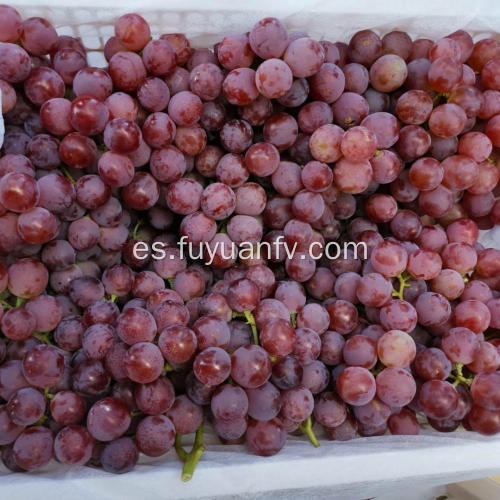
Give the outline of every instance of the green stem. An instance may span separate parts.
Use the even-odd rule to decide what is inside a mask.
[[[438,93],[434,96],[433,101],[434,103],[438,102],[441,98],[449,99],[449,98],[451,94],[449,93],[445,93],[442,92]]]
[[[310,416],[301,424],[300,424],[299,428],[309,439],[310,440],[314,447],[319,447],[320,445],[313,431],[312,426],[312,421]]]
[[[259,341],[257,329],[255,321],[253,314],[249,310],[245,310],[244,313],[246,320],[247,318],[247,323],[251,326],[253,337],[254,343],[255,345],[259,345]]]
[[[15,306],[13,306],[4,300],[2,299],[0,299],[0,304],[6,309],[11,309]]]
[[[61,164],[60,169],[64,175],[73,185],[77,183],[70,173],[67,168],[62,165]]]
[[[183,448],[182,445],[182,435],[180,434],[176,434],[174,447],[179,459],[183,462],[186,462],[188,454]]]
[[[471,385],[473,381],[473,377],[469,378],[465,377],[463,374],[463,364],[458,362],[455,366],[455,370],[456,374],[450,374],[450,377],[455,380],[452,383],[454,387],[455,387],[462,383],[467,386]]]
[[[134,410],[130,412],[130,416],[133,418],[135,417],[143,414],[144,413],[139,410]]]
[[[110,302],[114,303],[116,301],[117,297],[117,296],[118,295],[112,294],[110,298]]]
[[[489,157],[485,160],[488,162],[494,165],[495,165],[495,161],[490,157]]]
[[[223,234],[227,233],[227,225],[228,219],[225,219],[219,222],[217,229],[217,232]]]
[[[380,362],[378,362],[370,371],[375,378],[379,373],[385,369],[385,366]]]
[[[174,371],[174,368],[168,363],[166,363],[163,369],[163,372],[164,374],[170,372]]]
[[[168,278],[167,280],[169,284],[170,289],[174,289],[174,280],[175,282],[174,278]]]
[[[175,440],[175,449],[180,460],[184,463],[181,478],[183,482],[187,482],[192,478],[194,471],[206,448],[203,442],[203,424],[201,424],[196,433],[194,444],[190,452],[188,453],[183,449],[181,441],[181,435],[177,433]]]
[[[294,329],[295,327],[296,329],[297,324],[296,323],[296,319],[297,313],[291,313],[290,315],[291,323]]]
[[[40,426],[44,424],[47,421],[48,417],[45,413],[38,421],[33,424],[35,426]]]
[[[132,237],[133,239],[137,239],[138,237],[138,231],[140,227],[143,223],[143,220],[139,218],[133,229],[132,233]]]
[[[50,333],[48,332],[37,332],[33,335],[40,340],[45,344],[52,345],[52,342],[50,338]]]
[[[49,392],[49,388],[45,388],[44,391],[44,397],[50,400],[51,399],[53,399],[54,395]]]
[[[23,305],[24,301],[24,299],[20,297],[17,297],[16,300],[15,307],[18,308],[16,307],[21,307]]]
[[[410,275],[405,272],[403,272],[397,276],[398,282],[399,280],[399,285],[398,289],[394,289],[392,293],[392,296],[401,299],[399,300],[404,300],[404,288],[408,287],[411,285],[406,282],[410,279]]]

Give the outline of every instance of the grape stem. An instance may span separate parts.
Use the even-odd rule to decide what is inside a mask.
[[[133,239],[137,239],[138,237],[138,231],[140,227],[143,223],[143,220],[139,218],[133,229],[132,233],[132,237]]]
[[[175,442],[174,446],[179,459],[183,462],[186,462],[188,454],[183,448],[182,445],[182,435],[180,434],[176,434],[175,438]]]
[[[33,424],[35,426],[40,426],[44,424],[47,421],[48,417],[45,413],[44,415],[42,415],[38,421]]]
[[[246,317],[247,322],[251,327],[254,343],[255,345],[259,345],[259,341],[257,329],[255,321],[253,314],[249,310],[245,310],[244,313],[245,319]]]
[[[219,224],[217,228],[217,232],[223,234],[227,233],[227,225],[228,219],[223,219]]]
[[[455,379],[453,383],[454,388],[455,387],[462,383],[468,386],[472,385],[473,377],[469,378],[465,377],[463,374],[463,364],[458,362],[455,366],[456,375],[451,373],[451,377]]]
[[[203,425],[202,423],[198,429],[197,429],[193,446],[189,453],[186,452],[182,446],[182,438],[181,434],[176,434],[174,446],[179,459],[184,463],[181,478],[183,482],[189,481],[192,477],[195,469],[202,455],[206,449],[205,445],[203,443]]]
[[[297,325],[296,320],[297,313],[291,313],[290,315],[291,323],[294,329]]]
[[[13,306],[4,300],[2,299],[0,299],[0,304],[6,309],[11,309],[15,306]]]
[[[49,388],[45,388],[44,391],[44,397],[50,400],[51,399],[53,399],[54,395],[49,392]]]
[[[436,94],[433,99],[433,103],[439,102],[438,101],[442,98],[449,99],[449,98],[451,94],[449,93],[442,93],[442,92]]]
[[[49,332],[38,332],[34,333],[34,336],[40,340],[45,344],[52,345],[52,343],[50,339],[50,335]]]
[[[307,436],[313,445],[315,447],[319,447],[320,445],[313,431],[312,426],[312,421],[310,415],[303,423],[299,425],[299,429]]]
[[[64,175],[73,185],[77,183],[76,182],[75,180],[69,172],[67,168],[61,165],[60,168],[60,169]]]
[[[168,278],[167,280],[169,284],[170,289],[174,289],[174,278]]]
[[[117,296],[118,295],[112,294],[110,298],[110,302],[114,303],[116,301],[117,297]]]
[[[175,370],[174,369],[169,363],[166,363],[163,369],[163,373],[167,373]]]
[[[379,373],[385,369],[385,367],[382,363],[378,362],[370,371],[371,372],[373,376],[377,376]]]
[[[404,292],[404,288],[408,287],[411,285],[406,282],[410,279],[410,275],[404,272],[396,276],[399,281],[399,287],[398,289],[394,289],[392,293],[392,296],[401,299],[399,300],[404,300],[403,296]]]
[[[16,307],[21,307],[23,305],[24,301],[24,299],[20,297],[17,297],[16,300],[15,307],[18,308]]]

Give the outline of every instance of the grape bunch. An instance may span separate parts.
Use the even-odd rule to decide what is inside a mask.
[[[173,448],[183,465],[182,480],[190,479],[204,451],[203,427],[209,426],[224,444],[245,443],[250,452],[264,457],[278,453],[285,445],[287,434],[303,434],[317,447],[323,438],[340,441],[369,436],[418,434],[422,424],[444,433],[462,428],[489,436],[500,432],[500,250],[478,243],[479,232],[500,225],[500,41],[488,37],[476,42],[462,29],[436,41],[412,38],[398,30],[380,36],[369,29],[356,33],[348,43],[314,40],[304,33],[289,32],[277,18],[263,18],[246,34],[227,35],[211,48],[193,48],[183,33],[167,33],[153,38],[147,21],[135,12],[121,16],[104,48],[105,68],[89,66],[83,41],[58,33],[47,19],[22,17],[13,7],[0,5],[0,85],[6,130],[0,157],[0,441],[2,463],[13,472],[38,470],[54,458],[63,464],[98,466],[113,474],[132,471],[141,454],[158,458]],[[182,239],[200,251],[186,257],[178,244]],[[195,433],[193,448],[186,452],[181,438]],[[344,245],[345,252],[333,256],[326,251],[331,244]],[[230,252],[234,248],[263,248],[263,252]],[[137,250],[161,249],[160,257]]]

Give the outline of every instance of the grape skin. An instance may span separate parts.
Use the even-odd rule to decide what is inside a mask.
[[[168,32],[155,39],[147,21],[135,12],[118,18],[113,36],[105,42],[106,70],[87,65],[87,52],[80,39],[58,35],[51,23],[36,17],[24,20],[15,9],[0,5],[0,83],[6,132],[0,158],[0,399],[0,459],[11,471],[36,470],[55,458],[66,465],[96,465],[113,474],[132,471],[141,453],[157,458],[170,451],[177,435],[197,433],[197,454],[203,425],[212,426],[223,444],[245,444],[251,453],[268,457],[282,450],[288,434],[305,433],[312,442],[320,424],[329,439],[346,440],[359,436],[418,435],[422,417],[438,432],[451,432],[460,426],[488,436],[500,432],[499,250],[485,247],[479,233],[500,223],[497,152],[500,142],[500,43],[493,38],[475,41],[462,29],[438,40],[413,39],[398,30],[380,36],[368,29],[355,33],[347,43],[318,41],[302,32],[289,33],[278,18],[264,18],[245,34],[230,34],[210,48],[192,48],[185,34]],[[224,256],[224,248],[282,242],[296,247],[294,255],[266,248],[262,255]],[[366,256],[349,249],[344,256],[312,258],[310,248],[349,243],[367,244]],[[177,245],[181,237],[200,249],[199,258],[187,257]],[[153,245],[163,245],[166,258],[155,260]],[[144,260],[133,252],[138,243],[147,248]]]

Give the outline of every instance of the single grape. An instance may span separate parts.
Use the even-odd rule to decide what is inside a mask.
[[[54,452],[55,456],[59,462],[71,465],[84,465],[90,460],[93,448],[93,440],[88,430],[81,426],[72,425],[62,428],[57,434],[54,439]]]
[[[158,416],[149,416],[143,419],[139,424],[137,428],[135,439],[138,449],[146,455],[154,457],[164,455],[173,446],[175,437],[175,429],[171,420],[163,415]]]
[[[347,413],[345,404],[334,392],[323,392],[321,395],[315,405],[314,414],[315,419],[322,425],[329,428],[337,427],[345,421],[347,417]]]
[[[431,418],[438,420],[442,420],[450,417],[455,410],[458,404],[458,394],[454,386],[448,382],[440,380],[431,380],[424,383],[420,389],[418,400],[420,406],[426,415]]]
[[[405,61],[397,55],[393,54],[388,54],[380,57],[370,66],[370,82],[374,89],[381,92],[392,92],[401,86],[406,79],[408,72]]]
[[[378,341],[377,346],[377,352],[380,359],[385,366],[392,367],[404,367],[409,365],[415,357],[416,351],[415,341],[406,333],[398,330],[390,330],[383,335]]]
[[[361,406],[366,404],[373,399],[376,391],[376,386],[374,377],[367,369],[360,367],[346,367],[339,376],[336,383],[337,390],[341,398],[346,402],[354,406]]]
[[[415,415],[409,409],[404,408],[398,413],[392,414],[387,421],[390,432],[394,435],[418,435],[420,427],[417,419]]]
[[[51,430],[41,426],[32,426],[23,431],[16,440],[13,446],[13,457],[17,465],[23,469],[30,471],[38,469],[49,463],[53,454],[53,448],[54,438]]]
[[[110,442],[111,443],[106,444],[101,454],[100,461],[102,466],[105,471],[116,474],[121,474],[131,471],[135,466],[138,460],[139,456],[138,450],[134,442],[131,438],[124,437]]]
[[[249,403],[246,392],[241,388],[227,384],[216,389],[212,396],[210,405],[212,413],[216,419],[228,421],[234,420],[245,417],[248,411]]]
[[[276,419],[266,421],[250,420],[246,434],[246,443],[251,452],[260,456],[270,456],[279,452],[285,444],[286,438],[286,432]]]
[[[252,49],[258,56],[264,59],[268,59],[282,56],[288,45],[288,34],[286,29],[282,23],[276,18],[269,17],[261,20],[255,24],[249,34],[249,42]]]
[[[217,347],[209,347],[198,354],[195,359],[193,369],[196,376],[199,381],[206,385],[218,385],[224,381],[231,373],[231,359],[225,351]]]
[[[55,422],[61,425],[68,426],[78,424],[83,420],[86,410],[86,404],[84,399],[76,393],[71,391],[59,391],[50,402],[50,413]]]
[[[405,406],[412,401],[416,393],[417,388],[415,380],[409,372],[401,368],[389,367],[381,371],[376,378],[376,391],[377,397],[387,405],[392,408]]]
[[[118,438],[124,434],[130,425],[131,417],[127,406],[122,400],[111,397],[98,400],[90,409],[87,418],[87,428],[91,435],[96,439],[108,442]]]
[[[271,363],[265,350],[258,346],[252,345],[248,345],[238,348],[233,354],[231,360],[232,365],[231,372],[231,376],[238,384],[247,389],[252,389],[258,387],[267,381],[271,374]]]
[[[175,398],[175,401],[167,413],[168,418],[173,422],[176,432],[180,434],[188,434],[196,431],[196,430],[201,424],[203,420],[203,413],[202,408],[189,400],[187,396],[181,395]]]

